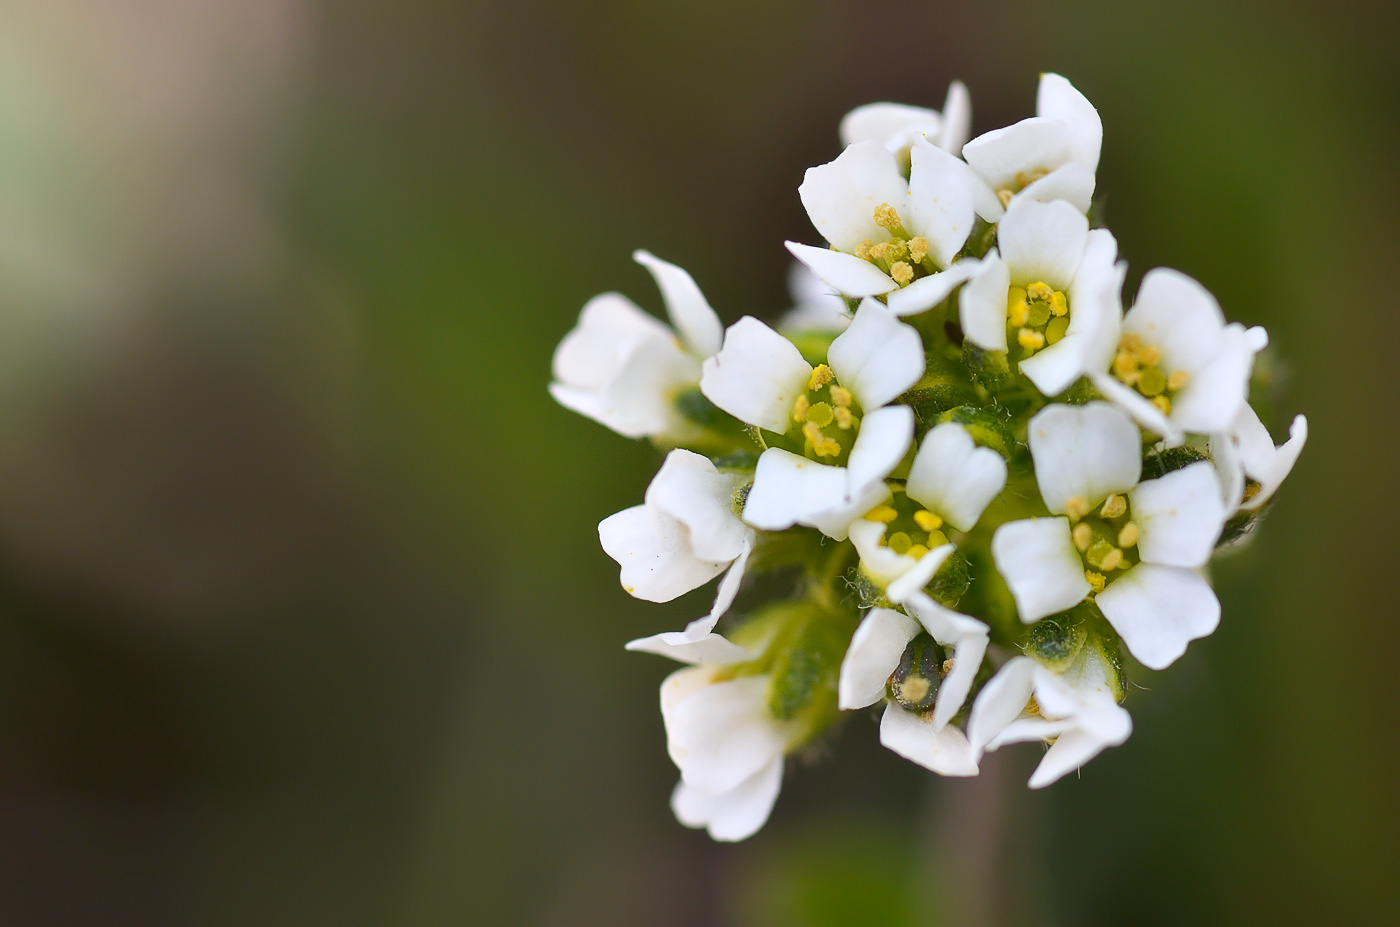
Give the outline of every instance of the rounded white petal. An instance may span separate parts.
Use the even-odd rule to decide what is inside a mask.
[[[1010,284],[1010,269],[994,250],[984,258],[976,272],[960,293],[960,323],[965,337],[980,348],[989,351],[1007,352],[1007,325],[1008,291]]]
[[[670,452],[646,491],[645,502],[687,526],[689,546],[697,558],[717,562],[731,562],[753,543],[753,532],[734,512],[732,505],[734,491],[747,479],[743,476],[719,472],[709,459],[687,450],[675,449]]]
[[[1175,425],[1183,431],[1204,434],[1227,430],[1246,401],[1254,354],[1250,336],[1242,326],[1231,323],[1220,332],[1216,341],[1219,350],[1210,361],[1194,371],[1186,386],[1172,398],[1171,417]]]
[[[719,665],[749,661],[755,659],[757,655],[713,632],[715,618],[707,616],[693,622],[683,631],[662,633],[628,642],[624,648],[630,651],[648,652],[682,662],[694,664]]]
[[[907,204],[907,208],[897,205],[909,233],[925,237],[930,247],[929,252],[939,267],[948,268],[966,242],[975,218],[973,192],[965,166],[953,155],[930,144],[917,142],[910,148],[911,168]]]
[[[1141,472],[1141,444],[1138,429],[1124,412],[1105,402],[1093,402],[1080,406],[1052,404],[1032,418],[1028,427],[1028,442],[1042,496],[1051,513],[1065,513],[1068,501],[1077,497],[1092,505],[1102,501],[1110,494],[1130,490],[1137,482]]]
[[[841,144],[847,146],[860,142],[877,142],[895,152],[909,144],[911,136],[931,136],[936,140],[943,135],[943,117],[939,112],[925,108],[885,102],[862,105],[846,114],[841,121],[839,129]]]
[[[891,234],[874,222],[875,209],[885,203],[901,210],[908,199],[908,184],[902,175],[895,155],[878,142],[870,141],[851,144],[833,162],[806,170],[798,195],[818,233],[839,250],[852,253],[866,238],[877,242],[889,240]]]
[[[867,299],[860,305],[850,326],[831,343],[828,352],[828,362],[842,385],[851,391],[868,414],[887,404],[918,382],[925,370],[925,354],[919,333],[873,299]]]
[[[861,420],[859,433],[851,450],[847,468],[848,484],[845,502],[867,495],[871,484],[880,484],[905,456],[913,440],[914,416],[911,407],[898,405],[879,408],[869,412]],[[868,507],[858,514],[864,514]]]
[[[756,467],[754,481],[743,511],[743,520],[759,529],[773,531],[783,530],[797,523],[807,524],[814,515],[842,504],[846,495],[847,477],[845,468],[828,466],[777,448],[770,448],[761,455]]]
[[[1067,80],[1058,74],[1046,73],[1041,76],[1037,97],[1037,116],[1060,120],[1068,126],[1069,157],[1093,171],[1097,169],[1102,141],[1102,121],[1094,106]]]
[[[723,335],[723,328],[719,318],[689,273],[680,267],[660,259],[645,250],[638,250],[633,253],[633,259],[650,271],[662,293],[672,323],[692,352],[701,358],[713,355],[720,349]]]
[[[1069,203],[1082,213],[1087,213],[1091,206],[1096,183],[1094,171],[1079,163],[1070,161],[1024,187],[1016,198],[1046,203],[1061,200]]]
[[[1121,313],[1120,289],[1126,264],[1115,264],[1117,249],[1116,241],[1108,230],[1096,229],[1088,233],[1084,255],[1068,292],[1070,319],[1068,330],[1063,338],[1020,363],[1020,369],[1045,396],[1056,396],[1084,375],[1108,369],[1118,345]]]
[[[899,554],[881,543],[886,528],[883,523],[869,521],[859,517],[851,523],[848,530],[848,537],[858,552],[864,572],[877,582],[887,585],[899,579],[917,568],[923,560],[904,554]],[[932,578],[930,572],[924,579],[924,585]]]
[[[599,524],[599,538],[604,551],[621,566],[620,580],[625,591],[637,598],[655,602],[669,601],[706,583],[728,567],[730,563],[701,560],[689,548],[687,528],[679,522],[648,506],[635,506],[608,517]]]
[[[674,337],[672,331],[619,293],[605,293],[591,299],[581,311],[578,324],[562,339],[553,356],[552,369],[554,378],[566,386],[596,392],[613,379],[639,346],[656,339],[668,341]]]
[[[786,432],[791,422],[791,413],[797,397],[804,394],[812,369],[792,342],[756,319],[746,316],[727,329],[722,350],[704,361],[700,387],[703,394],[719,408],[747,423],[779,433]]]
[[[1234,424],[1234,430],[1238,443],[1238,457],[1245,473],[1261,485],[1260,491],[1241,507],[1250,510],[1258,509],[1271,497],[1291,471],[1307,439],[1308,434],[1307,419],[1302,415],[1295,416],[1290,428],[1290,439],[1275,449],[1272,439],[1252,408],[1246,403],[1241,409]]]
[[[1183,443],[1185,436],[1158,407],[1152,404],[1148,399],[1107,373],[1095,373],[1091,375],[1092,384],[1104,397],[1126,412],[1142,427],[1163,437],[1168,447],[1175,447]]]
[[[1135,658],[1150,669],[1159,670],[1171,664],[1184,652],[1189,641],[1209,635],[1219,624],[1220,604],[1207,582],[1191,570],[1143,562],[1120,576],[1095,598],[1098,606]]]
[[[838,541],[844,541],[852,524],[871,509],[889,499],[890,492],[882,478],[868,483],[862,487],[851,484],[847,475],[848,485],[846,501],[812,514],[804,523],[816,529],[828,537]]]
[[[721,841],[739,841],[753,835],[766,823],[781,787],[783,760],[779,757],[737,786],[723,793],[713,794],[702,792],[681,781],[673,792],[671,809],[683,825],[695,828],[706,827],[711,838]]]
[[[953,264],[946,270],[923,277],[904,287],[890,292],[886,299],[886,307],[897,316],[915,315],[927,311],[942,302],[960,285],[973,278],[980,271],[982,260],[966,258]]]
[[[621,434],[631,437],[651,436],[680,443],[700,434],[699,428],[681,414],[675,403],[677,393],[696,387],[699,381],[700,367],[697,359],[683,350],[673,337],[649,342],[638,349],[597,396],[595,419]]]
[[[1076,720],[1077,725],[1059,735],[1040,763],[1028,782],[1029,788],[1038,789],[1050,785],[1067,773],[1076,770],[1106,748],[1123,743],[1131,733],[1132,725],[1128,712],[1110,701],[1089,706]]]
[[[896,753],[941,775],[962,777],[977,775],[978,769],[975,754],[962,731],[951,725],[936,728],[930,715],[923,715],[908,711],[891,702],[882,716],[880,735],[881,743]]]
[[[944,544],[929,551],[915,561],[910,568],[888,583],[886,590],[886,598],[897,604],[906,605],[921,598],[926,598],[922,592],[954,549],[953,544]]]
[[[1144,481],[1128,494],[1132,519],[1140,528],[1139,550],[1143,561],[1187,568],[1202,566],[1209,560],[1228,514],[1222,499],[1221,487],[1213,466],[1207,461],[1200,461],[1152,480]]]
[[[992,499],[1000,493],[1006,482],[1007,468],[1003,458],[995,451],[977,446],[964,426],[954,423],[943,423],[927,434],[912,464],[906,485],[906,493],[961,531],[970,531]]]
[[[1137,335],[1147,344],[1162,350],[1164,367],[1194,373],[1218,353],[1226,319],[1216,300],[1201,284],[1185,274],[1169,268],[1155,268],[1144,276],[1133,306],[1123,319],[1123,331]]]
[[[787,241],[785,247],[823,282],[838,292],[854,298],[860,298],[884,294],[898,289],[898,284],[872,263],[844,252]]]
[[[854,633],[841,667],[838,685],[838,704],[841,709],[860,709],[883,699],[887,680],[897,667],[908,643],[923,630],[917,621],[899,612],[888,609],[876,608],[871,610]]]
[[[998,227],[998,251],[1010,270],[1011,283],[1018,285],[1027,285],[1034,282],[1045,282],[1055,289],[1063,290],[1069,288],[1076,275],[1088,241],[1088,221],[1084,214],[1068,203],[1061,201],[1043,203],[1017,198],[1010,206]]]
[[[1067,125],[1060,120],[1034,116],[1013,125],[988,132],[968,142],[961,151],[968,164],[994,189],[1017,189],[1017,175],[1029,175],[1041,170],[1052,170],[1068,161],[1071,155],[1071,140]]]
[[[705,686],[689,694],[666,714],[668,740],[674,743],[683,760],[680,764],[683,781],[700,791],[713,794],[729,791],[782,755],[791,729],[791,722],[778,722],[767,710],[768,675],[746,676]]]
[[[968,722],[968,735],[974,750],[982,750],[1023,713],[1033,692],[1038,664],[1028,657],[1013,657],[1005,663],[983,687],[974,702]]]
[[[1026,519],[1007,523],[998,528],[992,539],[992,554],[998,570],[1012,592],[1021,620],[1028,624],[1076,605],[1091,591],[1078,553],[1073,544],[1068,520],[1062,517]]]

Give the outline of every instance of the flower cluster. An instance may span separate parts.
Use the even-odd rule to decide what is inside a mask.
[[[776,328],[746,316],[726,329],[688,273],[643,251],[634,255],[660,286],[670,327],[616,293],[594,298],[554,356],[555,398],[625,436],[648,439],[668,454],[640,504],[603,520],[598,533],[631,596],[664,603],[720,577],[712,610],[686,627],[628,644],[688,664],[662,683],[661,702],[671,756],[682,775],[671,804],[679,820],[725,841],[746,838],[765,823],[779,790],[785,758],[822,735],[846,712],[881,705],[880,742],[943,776],[975,776],[982,754],[1018,740],[1051,743],[1029,783],[1044,787],[1130,735],[1122,654],[1159,671],[1217,626],[1221,609],[1205,573],[1215,552],[1244,541],[1307,440],[1302,416],[1277,448],[1247,401],[1255,355],[1267,344],[1265,331],[1228,322],[1207,289],[1175,270],[1150,270],[1125,312],[1116,239],[1090,219],[1103,128],[1095,108],[1062,76],[1042,76],[1035,116],[969,140],[968,92],[955,82],[942,112],[881,103],[859,108],[842,121],[842,154],[807,173],[798,193],[824,246],[788,242],[799,263],[794,309]],[[801,576],[791,598],[733,608],[745,577],[778,570]]]

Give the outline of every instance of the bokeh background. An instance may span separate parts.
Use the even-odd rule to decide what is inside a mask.
[[[0,920],[43,925],[786,925],[1394,923],[1397,907],[1397,485],[1400,78],[1395,5],[1187,0],[1159,4],[608,0],[577,3],[263,0],[56,0],[0,4]],[[977,781],[942,782],[879,747],[871,721],[854,717],[815,764],[794,764],[772,821],[748,843],[723,847],[674,823],[656,686],[671,666],[620,644],[700,615],[707,591],[663,607],[629,600],[596,542],[596,521],[639,500],[659,455],[552,405],[546,393],[550,354],[590,295],[617,288],[657,312],[661,299],[629,253],[639,246],[690,269],[726,322],[786,307],[784,238],[815,240],[795,193],[804,168],[835,157],[839,116],[878,98],[938,107],[951,78],[970,85],[977,133],[1032,114],[1039,71],[1064,72],[1098,106],[1106,126],[1100,185],[1134,285],[1150,266],[1172,265],[1204,281],[1235,320],[1269,327],[1288,382],[1271,424],[1308,414],[1312,441],[1253,548],[1218,566],[1223,626],[1131,696],[1134,737],[1044,793],[1020,787],[1038,755],[1031,745],[993,755]]]

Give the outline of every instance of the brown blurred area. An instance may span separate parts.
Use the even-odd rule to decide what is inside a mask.
[[[677,2],[394,4],[300,0],[62,0],[0,7],[0,922],[20,924],[1083,924],[1384,923],[1395,909],[1396,739],[1390,664],[1399,648],[1391,560],[1400,393],[1387,378],[1400,324],[1385,295],[1397,240],[1400,86],[1391,6],[1216,3],[1035,5]],[[1133,739],[1043,794],[1020,790],[1035,748],[996,756],[979,782],[938,782],[879,747],[868,719],[851,718],[818,762],[793,765],[772,822],[747,844],[723,847],[675,823],[655,687],[670,667],[620,644],[700,615],[707,592],[662,607],[627,599],[596,542],[596,521],[639,500],[659,456],[552,405],[545,391],[551,352],[590,295],[616,288],[656,312],[661,300],[629,254],[641,246],[690,270],[726,322],[785,308],[786,238],[815,241],[795,192],[804,168],[837,155],[836,121],[852,106],[881,98],[937,107],[952,78],[970,86],[978,133],[1032,114],[1038,71],[1063,72],[1099,107],[1106,127],[1100,186],[1134,285],[1151,266],[1171,265],[1205,282],[1233,319],[1269,327],[1287,383],[1270,410],[1277,437],[1295,410],[1310,416],[1312,442],[1253,546],[1217,569],[1223,626],[1167,672],[1135,676]]]

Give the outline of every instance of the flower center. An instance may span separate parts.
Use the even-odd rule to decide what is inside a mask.
[[[892,235],[890,241],[875,243],[866,238],[855,250],[855,256],[872,263],[902,287],[921,277],[937,273],[940,269],[929,253],[929,242],[922,236],[911,236],[904,226],[895,208],[887,202],[875,207],[874,222]]]
[[[1117,573],[1127,570],[1141,561],[1137,547],[1140,537],[1140,528],[1131,518],[1127,496],[1120,494],[1111,494],[1096,511],[1082,496],[1070,499],[1065,509],[1072,525],[1071,536],[1085,566],[1085,577],[1093,589],[1092,594],[1102,592],[1116,577]]]
[[[1022,359],[1031,356],[1048,345],[1053,345],[1064,338],[1070,323],[1069,306],[1065,292],[1054,289],[1045,282],[1037,281],[1025,287],[1011,286],[1008,292],[1007,317],[1009,340],[1019,346],[1022,351]]]
[[[842,465],[846,462],[859,430],[861,410],[851,391],[839,385],[831,368],[821,363],[811,372],[806,391],[795,400],[791,416],[793,424],[786,436],[795,449],[800,442],[802,455],[819,462]]]
[[[1188,384],[1190,376],[1186,370],[1167,371],[1162,365],[1163,357],[1161,350],[1153,345],[1145,344],[1137,334],[1128,333],[1123,335],[1112,366],[1114,376],[1146,398],[1165,415],[1170,415],[1174,395]]]
[[[1018,172],[1009,185],[997,189],[996,194],[1003,207],[1009,207],[1010,203],[1014,196],[1030,184],[1048,174],[1050,170],[1043,168],[1037,168],[1029,172]]]
[[[890,501],[874,508],[863,516],[865,520],[884,524],[885,528],[880,543],[897,554],[910,556],[917,560],[934,548],[949,543],[949,539],[942,529],[945,523],[940,516],[920,506],[913,500],[909,498],[902,485],[891,484],[893,494]]]

